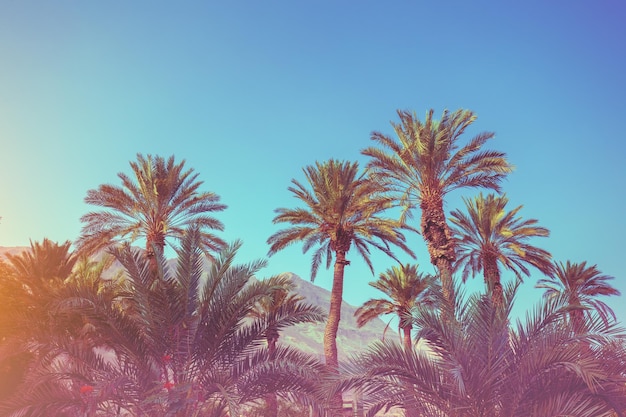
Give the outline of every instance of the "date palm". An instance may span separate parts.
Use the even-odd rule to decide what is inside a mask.
[[[11,395],[22,381],[27,371],[29,363],[32,358],[32,354],[23,348],[23,338],[24,330],[28,329],[30,323],[16,320],[16,311],[26,308],[25,299],[26,293],[23,285],[15,275],[15,271],[8,263],[0,259],[0,302],[0,402]]]
[[[6,277],[5,285],[12,287],[14,292],[9,303],[13,305],[14,311],[8,311],[7,323],[26,339],[43,339],[54,336],[54,329],[59,329],[58,323],[51,319],[49,312],[50,304],[56,300],[65,287],[65,282],[71,274],[77,259],[74,253],[70,250],[71,242],[67,241],[61,244],[52,241],[46,238],[41,242],[31,242],[30,248],[18,254],[7,254],[7,265],[11,275]]]
[[[154,249],[163,250],[169,237],[180,240],[188,228],[195,227],[201,231],[201,246],[206,253],[219,252],[224,245],[223,240],[214,234],[213,230],[223,230],[223,224],[211,215],[223,210],[227,207],[219,202],[219,196],[211,192],[198,191],[203,182],[197,180],[198,174],[191,169],[185,169],[185,160],[176,163],[173,155],[167,159],[159,156],[137,154],[137,161],[130,163],[133,173],[133,177],[118,172],[118,177],[123,182],[121,186],[105,184],[88,191],[85,202],[103,209],[85,214],[81,219],[84,225],[75,246],[81,253],[90,254],[122,242],[131,243],[141,238],[145,240],[146,250],[149,257],[154,256]]]
[[[295,290],[295,286],[291,280],[285,275],[278,275],[265,280],[266,284],[273,288],[270,294],[261,298],[255,305],[251,312],[251,316],[262,321],[267,328],[265,336],[267,342],[269,355],[271,359],[275,359],[275,355],[278,341],[280,337],[280,329],[284,327],[288,324],[293,325],[301,323],[310,323],[324,321],[327,315],[317,306],[305,302],[304,297],[292,292]]]
[[[513,169],[502,152],[483,150],[483,145],[495,135],[489,132],[479,133],[463,146],[459,146],[460,137],[477,118],[470,110],[444,111],[440,120],[434,120],[432,109],[427,112],[424,122],[420,121],[415,114],[408,111],[398,111],[399,123],[391,122],[397,138],[378,132],[373,132],[371,137],[379,146],[366,148],[361,154],[371,157],[367,167],[372,170],[374,178],[389,186],[404,209],[402,219],[410,217],[413,209],[418,205],[421,210],[421,232],[427,244],[432,264],[438,268],[445,301],[451,306],[453,288],[452,275],[455,258],[455,247],[444,212],[444,200],[447,193],[456,189],[481,187],[500,191],[500,181]]]
[[[542,302],[515,325],[511,325],[510,315],[516,284],[505,285],[501,315],[486,294],[474,294],[466,299],[456,301],[456,321],[441,320],[438,314],[427,308],[419,309],[414,315],[415,325],[421,329],[418,333],[428,351],[407,350],[392,341],[377,342],[346,365],[337,385],[326,387],[332,391],[350,389],[363,393],[369,407],[367,417],[374,416],[378,410],[398,405],[424,417],[522,417],[555,417],[559,416],[602,417],[621,415],[626,403],[623,386],[626,382],[625,351],[617,346],[623,336],[615,325],[604,327],[597,320],[584,338],[597,340],[600,345],[597,351],[580,352],[575,343],[577,339],[562,323],[560,319],[565,300],[557,297]]]
[[[57,243],[46,238],[40,242],[31,242],[29,248],[17,254],[6,254],[7,261],[0,263],[0,297],[2,301],[0,325],[0,380],[4,380],[0,387],[0,401],[5,400],[20,390],[37,360],[48,355],[53,350],[60,339],[67,336],[77,336],[80,327],[76,321],[56,314],[55,306],[64,297],[73,268],[77,261],[75,254],[70,250],[71,242]]]
[[[282,358],[277,357],[278,341],[280,337],[280,329],[288,324],[292,325],[303,323],[321,322],[327,317],[320,307],[305,303],[303,297],[294,293],[295,285],[287,276],[277,275],[266,280],[267,284],[274,288],[271,293],[257,301],[254,308],[251,312],[251,316],[263,322],[266,329],[265,336],[268,348],[268,358],[271,362]],[[275,393],[268,393],[265,398],[267,409],[266,417],[278,417],[278,400]]]
[[[311,280],[314,280],[320,264],[325,259],[327,269],[334,259],[333,281],[328,317],[324,332],[324,350],[326,362],[330,369],[336,370],[338,366],[337,346],[336,340],[340,319],[345,265],[350,264],[346,256],[352,247],[362,257],[373,273],[373,268],[370,258],[370,247],[376,248],[395,259],[389,245],[394,245],[412,255],[411,250],[405,245],[405,236],[400,232],[398,222],[382,216],[383,212],[392,205],[392,199],[383,193],[384,189],[364,174],[360,174],[357,162],[342,162],[331,159],[325,162],[318,162],[313,166],[308,166],[303,170],[308,183],[308,187],[293,179],[293,185],[288,189],[306,206],[302,208],[278,208],[273,223],[286,223],[290,226],[275,233],[267,240],[270,245],[269,254],[272,255],[290,245],[298,242],[303,244],[303,253],[316,246],[312,259]],[[333,400],[333,407],[339,407],[342,401],[339,396]]]
[[[474,198],[464,200],[467,214],[455,209],[451,214],[452,229],[457,248],[457,267],[463,267],[462,279],[466,280],[470,273],[474,276],[482,272],[489,292],[495,304],[502,304],[501,267],[513,271],[519,280],[531,274],[528,266],[532,266],[549,276],[553,270],[550,253],[529,243],[528,240],[535,237],[549,237],[549,230],[537,225],[538,221],[534,219],[524,219],[518,216],[521,206],[506,212],[507,196],[496,196],[491,194],[486,197],[481,194]]]
[[[62,281],[69,276],[77,259],[70,249],[71,242],[67,241],[62,244],[59,244],[48,239],[44,238],[43,242],[31,242],[30,248],[16,255],[8,254],[6,256],[8,261],[14,269],[16,274],[25,281],[25,285],[37,285],[51,280]]]
[[[28,321],[32,321],[34,327],[47,318],[46,305],[63,285],[64,281],[68,278],[77,259],[70,249],[71,242],[67,241],[61,245],[46,238],[42,242],[31,242],[29,248],[17,254],[7,254],[4,266],[3,284],[12,288],[16,291],[12,294],[11,301],[16,309],[27,311],[32,315]],[[20,328],[24,323],[18,324],[12,323]]]
[[[433,307],[436,303],[436,295],[439,290],[436,276],[419,272],[418,265],[405,264],[399,267],[394,266],[379,275],[377,280],[368,284],[382,292],[388,297],[368,300],[356,310],[357,325],[361,327],[384,314],[396,314],[399,320],[398,331],[402,333],[403,341],[405,349],[411,349],[412,345],[411,333],[413,326],[410,312],[419,305],[423,305]]]
[[[545,289],[544,297],[549,298],[561,296],[566,298],[570,308],[569,313],[573,329],[578,333],[584,332],[585,326],[585,318],[590,318],[592,313],[596,312],[607,326],[610,318],[615,319],[615,315],[611,308],[596,297],[603,296],[620,295],[620,292],[608,283],[613,277],[601,273],[596,265],[587,266],[586,262],[578,263],[572,263],[568,260],[565,264],[561,262],[555,263],[554,275],[539,280],[536,287]]]

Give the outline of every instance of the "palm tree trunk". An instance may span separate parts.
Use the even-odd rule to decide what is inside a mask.
[[[278,331],[272,329],[268,331],[267,337],[268,349],[268,354],[270,361],[275,360],[276,352],[277,346],[276,348],[277,341],[279,337]],[[278,417],[278,405],[277,398],[275,393],[269,393],[265,395],[265,398],[267,410],[266,417]]]
[[[570,311],[570,315],[572,323],[572,327],[576,335],[580,335],[585,333],[585,329],[584,318],[583,310],[579,308],[576,308]]]
[[[412,354],[413,345],[411,336],[412,326],[410,323],[402,327],[403,337],[403,343],[405,351],[407,355]],[[404,407],[406,417],[420,417],[420,414],[415,410],[414,405],[410,403],[406,403]],[[412,387],[410,383],[406,382],[406,389],[408,392],[412,391]]]
[[[576,307],[569,312],[569,314],[573,331],[576,336],[584,335],[587,331],[585,321],[584,311],[581,307]],[[586,355],[591,352],[591,348],[590,344],[588,340],[581,340],[580,345],[581,353]],[[570,300],[570,305],[576,306],[580,306],[580,302],[577,298],[575,301]]]
[[[155,233],[153,234],[149,234],[146,239],[146,255],[149,261],[151,271],[156,280],[158,268],[158,263],[157,251],[160,256],[164,253],[165,241],[165,235],[162,233]]]
[[[420,207],[422,211],[421,224],[422,233],[423,237],[427,243],[427,247],[431,258],[431,263],[436,266],[439,271],[441,281],[444,300],[450,309],[453,307],[453,281],[452,279],[453,263],[455,259],[455,249],[449,228],[447,224],[443,207],[443,199],[440,193],[436,192],[434,193],[422,193],[422,198],[420,203]]]
[[[486,284],[487,282],[488,292],[491,295],[493,306],[499,310],[502,308],[504,301],[502,284],[501,286],[500,273],[497,264],[497,258],[492,254],[487,254],[484,259],[484,266],[483,264]]]
[[[411,336],[412,326],[410,323],[409,325],[402,327],[403,337],[403,343],[406,350],[409,351],[412,349],[412,340]]]
[[[324,351],[326,364],[331,371],[338,374],[338,354],[336,341],[341,315],[341,310],[343,286],[344,267],[349,263],[346,259],[346,252],[338,250],[336,253],[336,261],[334,265],[333,282],[331,292],[329,312],[324,333]],[[338,392],[331,400],[330,404],[331,416],[339,415],[343,406],[343,401],[342,394]]]
[[[452,277],[453,270],[453,266],[455,259],[455,249],[454,242],[451,238],[451,234],[447,224],[443,207],[443,199],[440,191],[421,190],[421,194],[420,207],[422,212],[421,223],[422,235],[427,244],[427,248],[431,258],[431,263],[437,267],[442,286],[443,301],[440,308],[443,323],[456,324],[454,308],[454,285]],[[414,417],[415,412],[409,405],[405,406],[407,417]]]

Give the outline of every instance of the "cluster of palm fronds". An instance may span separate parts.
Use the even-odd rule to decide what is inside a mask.
[[[19,256],[11,257],[6,273],[13,272],[15,280],[3,276],[2,289],[7,291],[12,283],[17,291],[9,299],[16,303],[13,310],[3,312],[0,363],[17,367],[13,373],[2,373],[12,381],[5,380],[0,405],[0,416],[231,416],[242,415],[242,407],[255,403],[271,393],[312,406],[317,404],[315,394],[324,370],[321,362],[293,348],[279,346],[270,356],[265,341],[269,330],[276,332],[294,323],[323,320],[324,314],[320,309],[298,300],[264,315],[262,305],[272,305],[271,299],[277,291],[289,288],[289,281],[282,277],[259,281],[251,278],[265,263],[235,264],[234,259],[239,243],[228,246],[203,273],[205,259],[201,252],[200,234],[191,229],[184,237],[175,264],[170,266],[160,255],[156,276],[143,252],[127,247],[112,250],[113,257],[123,266],[125,274],[104,278],[106,262],[84,261],[60,274],[50,265],[74,263],[75,259],[68,251],[69,244],[60,248],[48,241]],[[43,256],[49,262],[40,271]]]
[[[544,300],[523,319],[511,324],[509,318],[517,285],[508,285],[504,291],[504,310],[484,294],[458,295],[453,320],[442,320],[438,311],[422,306],[412,309],[411,321],[419,329],[416,342],[422,349],[407,349],[394,341],[379,342],[344,367],[344,376],[337,389],[358,389],[368,401],[370,416],[379,410],[397,406],[412,410],[419,416],[437,417],[504,416],[561,416],[592,417],[622,415],[626,407],[626,349],[623,332],[613,321],[608,326],[598,314],[590,314],[583,332],[576,331],[566,317],[571,310],[566,297],[555,297]]]

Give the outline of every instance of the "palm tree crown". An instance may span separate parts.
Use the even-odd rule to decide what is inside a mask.
[[[550,253],[528,243],[531,237],[549,237],[548,229],[538,226],[535,219],[523,219],[517,216],[522,206],[507,212],[505,207],[509,199],[505,196],[496,196],[491,194],[484,198],[482,194],[472,199],[464,199],[468,214],[453,210],[451,219],[458,252],[457,267],[463,266],[462,278],[465,281],[470,273],[474,276],[482,271],[490,293],[501,290],[499,265],[514,272],[518,279],[522,280],[522,275],[530,276],[528,265],[535,267],[548,276],[553,270]]]
[[[411,211],[418,203],[422,212],[421,226],[422,234],[427,243],[432,263],[439,269],[443,286],[444,296],[449,304],[451,300],[452,282],[452,265],[455,260],[455,250],[443,209],[444,196],[452,190],[470,187],[481,187],[500,191],[500,181],[513,169],[502,152],[481,150],[486,141],[494,137],[493,133],[479,133],[464,146],[459,148],[458,141],[467,128],[475,121],[476,117],[470,110],[458,110],[451,113],[446,110],[439,121],[433,119],[433,109],[426,114],[425,122],[421,122],[413,112],[398,111],[400,123],[392,123],[397,139],[379,132],[374,132],[371,137],[381,147],[369,147],[361,152],[371,158],[368,167],[372,169],[374,178],[388,185],[404,208],[403,219],[411,216]]]
[[[620,292],[607,282],[614,277],[602,274],[595,265],[587,266],[586,262],[574,263],[568,261],[564,264],[561,262],[555,263],[555,271],[554,275],[539,280],[536,287],[546,289],[544,296],[548,298],[563,296],[574,309],[570,311],[573,324],[578,331],[583,331],[583,316],[588,316],[596,311],[606,325],[610,317],[615,319],[615,314],[607,304],[596,298],[600,296],[620,295]]]
[[[294,293],[295,285],[286,275],[277,275],[271,277],[264,282],[274,289],[266,296],[257,301],[250,315],[264,324],[266,329],[265,336],[268,347],[268,357],[270,361],[282,360],[276,356],[278,347],[277,343],[280,336],[280,329],[288,324],[295,324],[325,321],[326,316],[320,307],[305,303],[303,297]],[[265,417],[278,417],[279,409],[277,395],[272,392],[265,396],[266,406]]]
[[[389,299],[370,299],[356,310],[357,324],[360,327],[384,314],[396,314],[399,320],[399,331],[403,331],[404,344],[406,348],[410,348],[412,344],[411,333],[412,328],[411,311],[419,305],[432,306],[436,305],[436,295],[438,291],[437,277],[429,274],[425,274],[418,271],[418,265],[394,266],[379,275],[377,280],[368,284],[384,293]]]
[[[14,291],[11,295],[11,304],[15,306],[15,311],[8,311],[7,323],[25,337],[33,339],[45,339],[61,328],[57,320],[51,318],[51,305],[65,289],[67,280],[70,276],[77,259],[74,253],[70,250],[71,242],[67,241],[60,244],[45,238],[42,242],[31,242],[29,249],[15,255],[7,254],[8,265],[11,276],[3,277],[3,284]]]
[[[152,257],[154,248],[163,250],[167,238],[181,239],[187,229],[193,226],[201,230],[203,250],[217,252],[224,247],[224,241],[209,231],[223,229],[223,224],[209,214],[223,210],[227,207],[219,202],[219,196],[211,192],[203,192],[197,191],[202,184],[192,169],[185,170],[185,161],[175,164],[174,155],[165,160],[164,157],[138,154],[137,161],[130,164],[134,174],[134,179],[123,173],[118,173],[118,177],[122,180],[122,186],[105,184],[96,189],[89,190],[85,199],[86,203],[102,207],[101,211],[91,212],[80,218],[84,225],[76,246],[81,252],[89,254],[123,241],[131,243],[140,238],[145,239],[148,255]]]
[[[45,238],[42,242],[30,242],[30,248],[18,254],[6,254],[7,262],[0,260],[0,336],[0,394],[0,403],[18,390],[18,386],[26,379],[36,357],[45,355],[59,338],[73,332],[72,322],[56,314],[55,304],[62,298],[67,286],[66,281],[71,274],[77,258],[70,250],[71,241],[60,244]]]
[[[41,242],[31,242],[29,250],[26,250],[16,255],[7,254],[7,259],[13,268],[15,272],[24,282],[27,285],[37,282],[45,282],[49,280],[55,280],[62,281],[70,275],[77,258],[70,250],[71,242],[67,241],[61,245],[46,238]]]
[[[271,293],[257,301],[254,308],[251,312],[251,316],[264,322],[267,328],[266,335],[270,357],[273,357],[276,349],[276,344],[280,336],[279,326],[284,327],[286,322],[292,325],[303,323],[319,322],[325,320],[326,316],[320,307],[306,303],[304,297],[292,292],[296,289],[294,283],[285,275],[277,275],[265,280],[267,284],[274,289]]]
[[[303,251],[306,252],[314,246],[318,246],[312,258],[311,279],[314,280],[322,260],[326,259],[326,267],[330,268],[334,254],[347,253],[353,244],[372,272],[373,268],[370,259],[369,246],[374,246],[390,256],[395,258],[389,247],[389,243],[398,246],[408,253],[413,254],[406,245],[404,235],[398,231],[398,223],[390,219],[378,216],[385,210],[391,207],[392,200],[381,193],[381,187],[359,172],[358,163],[344,162],[332,160],[323,163],[317,162],[315,166],[307,166],[303,171],[312,190],[293,179],[294,186],[287,188],[308,207],[292,209],[278,208],[273,223],[288,223],[294,226],[278,231],[267,240],[270,245],[269,256],[296,242],[303,242]],[[342,262],[350,263],[344,259]]]

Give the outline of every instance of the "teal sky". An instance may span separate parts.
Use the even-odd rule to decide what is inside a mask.
[[[587,261],[615,278],[614,285],[626,295],[624,252],[626,187],[626,148],[622,125],[626,119],[626,5],[621,1],[340,1],[209,1],[199,2],[111,1],[107,2],[3,0],[0,9],[0,246],[27,246],[30,239],[75,240],[81,228],[79,218],[90,209],[82,202],[88,190],[106,182],[118,184],[116,173],[128,172],[137,152],[182,158],[199,173],[205,189],[218,193],[229,208],[218,216],[225,224],[224,239],[243,239],[242,261],[266,256],[266,239],[278,229],[271,222],[276,207],[293,207],[297,202],[287,190],[292,177],[303,181],[302,166],[330,158],[366,161],[358,152],[370,144],[370,131],[390,132],[397,109],[411,109],[421,117],[432,107],[439,116],[444,109],[469,108],[479,115],[471,133],[494,130],[496,137],[488,147],[506,152],[516,169],[502,186],[514,207],[523,203],[522,217],[538,219],[553,235],[535,242],[551,252],[557,260]],[[345,299],[354,305],[379,295],[365,284],[374,278],[354,255],[345,275]],[[296,245],[270,259],[265,276],[289,270],[307,279],[311,259]],[[538,273],[527,280],[518,300],[519,312],[535,302],[540,293],[532,289]],[[425,271],[433,271],[421,237],[412,234],[409,238]],[[626,307],[623,297],[607,300],[622,321],[626,320]],[[329,289],[332,273],[321,270],[315,283]],[[393,264],[387,258],[374,256],[377,274]],[[447,211],[461,206],[457,193],[447,201]],[[460,195],[471,196],[478,192],[470,189]]]

